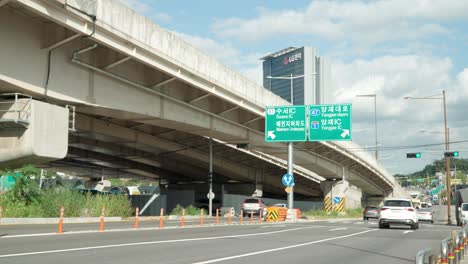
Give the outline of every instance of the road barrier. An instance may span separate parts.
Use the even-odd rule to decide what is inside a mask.
[[[253,211],[251,211],[250,214],[250,224],[253,224]]]
[[[219,209],[216,209],[216,217],[215,224],[218,225],[219,223]]]
[[[426,263],[431,264],[439,263],[458,264],[465,258],[466,248],[468,240],[467,236],[468,232],[468,229],[465,224],[462,230],[457,231],[453,230],[452,232],[452,236],[448,237],[441,241],[441,247],[440,256],[436,257],[432,249],[424,249],[417,252],[415,260],[415,264],[422,264]],[[427,259],[427,262],[424,261]]]
[[[243,215],[244,213],[242,208],[240,211],[240,219],[239,220],[241,226],[243,223]]]
[[[0,223],[1,225],[2,221],[3,207],[1,206],[0,206]]]
[[[162,207],[160,210],[159,228],[162,229],[164,224],[163,219],[164,214],[164,210]]]
[[[64,206],[61,206],[60,210],[59,221],[57,233],[60,234],[64,233],[63,232],[63,224],[64,210]]]
[[[137,229],[139,228],[139,209],[138,206],[135,210],[135,215],[134,228]]]
[[[184,227],[185,225],[185,210],[183,207],[182,212],[181,221],[181,225],[179,226]]]
[[[102,207],[101,211],[100,222],[99,230],[100,232],[104,232],[104,221],[105,207]]]
[[[232,210],[228,215],[228,217],[227,224],[230,225],[232,220]]]
[[[274,207],[269,207],[271,208],[267,208],[266,219],[267,222],[278,222],[279,220],[279,212],[278,208]]]
[[[204,222],[204,212],[203,207],[200,211],[200,226],[203,226]]]

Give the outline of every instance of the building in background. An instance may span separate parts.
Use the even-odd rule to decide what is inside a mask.
[[[309,47],[290,47],[261,58],[263,61],[263,84],[264,88],[269,90],[286,100],[296,105],[313,104],[321,104],[330,103],[329,95],[331,87],[331,69],[330,64],[326,58],[316,56],[314,48]],[[291,75],[293,79],[291,86]]]

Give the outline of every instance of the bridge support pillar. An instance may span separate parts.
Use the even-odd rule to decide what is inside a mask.
[[[340,181],[328,180],[321,183],[321,187],[324,197],[329,197],[333,201],[334,197],[344,198],[344,208],[348,209],[361,208],[362,191],[358,188],[354,186],[349,184],[349,182],[345,181]]]

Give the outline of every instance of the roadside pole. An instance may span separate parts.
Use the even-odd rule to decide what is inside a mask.
[[[287,173],[293,177],[293,144],[294,143],[290,142],[288,144],[288,168]],[[290,191],[288,194],[288,207],[289,209],[293,209],[294,197],[294,185],[293,183],[290,187]]]
[[[209,147],[209,190],[208,194],[209,204],[209,209],[208,216],[212,217],[212,199],[213,201],[212,192],[213,172],[213,167],[212,163],[213,163],[212,144],[212,139],[210,136]]]

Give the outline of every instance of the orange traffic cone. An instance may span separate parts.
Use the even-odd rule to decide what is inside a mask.
[[[59,222],[58,229],[57,233],[60,234],[64,233],[63,232],[63,224],[64,210],[64,206],[61,206],[59,218]]]

